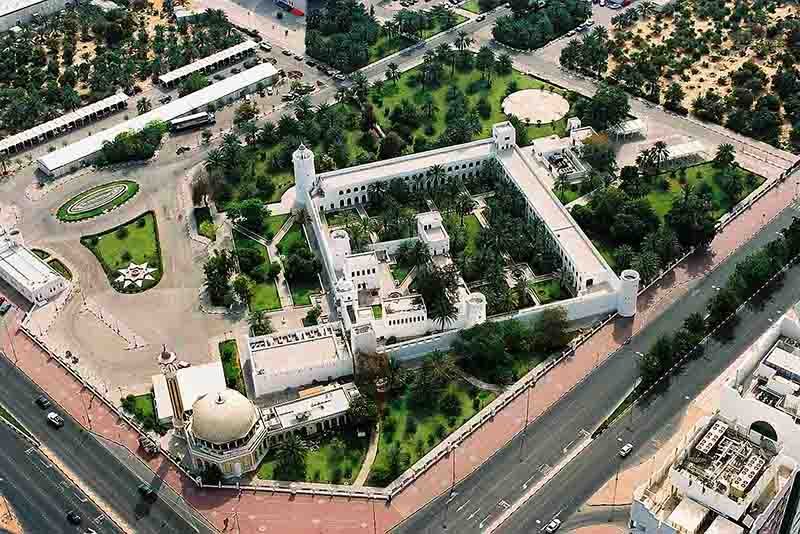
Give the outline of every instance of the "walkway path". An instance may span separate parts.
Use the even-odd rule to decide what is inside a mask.
[[[477,388],[494,392],[499,394],[504,392],[504,388],[498,385],[485,382],[472,375],[462,371],[461,375],[464,380],[468,382],[472,385]]]
[[[377,455],[381,428],[380,421],[376,421],[375,426],[372,430],[370,437],[370,441],[368,450],[365,459],[355,480],[352,486],[364,486],[372,466]]]
[[[280,254],[276,247],[277,243],[285,236],[294,221],[294,216],[290,215],[271,241],[266,240],[264,237],[249,230],[237,224],[234,224],[235,229],[247,237],[256,241],[266,248],[271,262],[276,262],[283,267],[282,263],[280,259]],[[289,286],[284,273],[282,267],[275,281],[282,309],[291,309],[294,305],[293,300]]]

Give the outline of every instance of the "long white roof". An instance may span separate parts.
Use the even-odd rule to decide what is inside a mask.
[[[13,278],[20,287],[24,287],[32,293],[60,276],[43,261],[25,247],[16,243],[4,236],[0,242],[0,272],[7,277]]]
[[[0,3],[0,17],[2,17],[22,9],[36,5],[44,2],[46,0],[2,0]]]
[[[84,119],[92,114],[111,107],[118,105],[127,101],[128,96],[123,93],[118,93],[101,100],[88,105],[62,116],[6,138],[0,140],[0,152],[9,148],[27,141],[37,139],[41,136],[57,130],[74,122]]]
[[[62,167],[78,162],[99,152],[105,142],[113,141],[117,135],[126,131],[139,131],[152,121],[168,121],[198,109],[276,74],[278,70],[270,63],[263,63],[181,98],[69,145],[39,158],[37,163],[51,172]]]
[[[182,78],[216,63],[226,60],[231,57],[256,48],[256,43],[251,40],[247,40],[233,46],[215,53],[209,56],[202,58],[191,63],[162,75],[159,78],[162,83],[168,83]]]

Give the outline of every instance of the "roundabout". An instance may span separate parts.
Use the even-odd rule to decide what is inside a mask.
[[[121,180],[104,184],[84,191],[73,197],[59,208],[56,215],[61,222],[75,222],[95,217],[106,213],[120,206],[135,196],[139,189],[139,185],[135,182],[128,180]]]
[[[569,102],[560,94],[539,89],[527,89],[512,93],[502,101],[503,112],[507,115],[515,115],[524,122],[535,124],[545,124],[555,122],[567,115],[570,108]]]

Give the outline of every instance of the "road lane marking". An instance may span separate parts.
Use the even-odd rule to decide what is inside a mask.
[[[477,515],[481,509],[480,507],[473,512],[473,513],[468,516],[467,520],[469,521],[473,519],[475,515]]]
[[[534,478],[538,476],[535,472],[529,479],[528,478],[522,486],[523,489],[527,489],[528,485]]]
[[[468,499],[467,501],[457,508],[456,512],[460,512],[471,500],[472,499]],[[3,480],[1,479],[0,479],[1,482]]]
[[[501,500],[498,502],[498,506],[502,507],[503,509],[507,509],[511,506],[505,500]]]
[[[478,528],[482,530],[484,526],[486,521],[491,516],[491,512],[490,514],[487,514],[481,521]]]
[[[514,513],[536,494],[543,487],[551,480],[567,465],[585,449],[594,440],[588,439],[574,448],[567,457],[563,458],[554,468],[550,469],[546,476],[544,477],[535,485],[524,494],[507,509],[490,525],[485,534],[490,534],[495,531]]]

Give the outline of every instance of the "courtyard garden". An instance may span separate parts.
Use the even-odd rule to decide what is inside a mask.
[[[107,183],[84,191],[71,198],[59,208],[56,214],[57,218],[64,222],[74,222],[84,220],[104,214],[120,206],[135,196],[139,190],[139,185],[135,182],[128,180],[121,180]]]
[[[243,395],[247,396],[246,388],[240,364],[239,353],[236,340],[232,339],[219,342],[218,346],[221,360],[223,365],[226,387],[236,390]]]
[[[279,270],[279,265],[271,263],[266,247],[257,241],[246,236],[238,231],[234,231],[233,235],[236,252],[241,273],[248,278],[251,283],[248,302],[251,311],[274,310],[282,308],[275,279]]]
[[[265,237],[270,240],[277,234],[280,229],[284,224],[288,218],[288,215],[270,215],[265,219],[264,228]]]
[[[327,212],[325,215],[327,223],[329,228],[338,227],[342,227],[352,223],[352,221],[356,221],[360,218],[356,210],[357,209],[349,208],[348,209],[340,210],[333,212]]]
[[[646,161],[665,147],[653,146],[641,153],[640,165],[621,168],[619,185],[598,189],[586,205],[572,207],[571,214],[617,273],[629,267],[637,270],[645,283],[655,278],[663,268],[691,247],[704,247],[714,238],[718,219],[763,183],[764,178],[744,170],[734,163],[735,154],[731,145],[721,145],[712,161],[686,167],[669,170],[658,169],[660,165]]]
[[[368,484],[383,487],[388,484],[463,424],[495,398],[494,393],[477,389],[458,377],[454,361],[450,356],[440,353],[429,355],[420,370],[410,371],[404,379],[405,384],[395,387],[388,395],[383,410],[377,456],[370,472]]]
[[[474,139],[490,137],[492,124],[511,119],[503,110],[502,103],[508,95],[525,89],[539,89],[565,97],[571,109],[580,97],[576,94],[511,68],[511,59],[505,54],[495,57],[488,48],[486,53],[481,52],[477,55],[448,50],[446,60],[434,54],[429,62],[397,75],[372,90],[371,97],[378,121],[385,129],[390,126],[408,142],[413,138],[415,151],[464,142]],[[524,147],[533,139],[554,134],[562,137],[565,133],[568,114],[551,123],[526,123],[515,117],[511,118],[517,130],[517,144]]]
[[[321,269],[321,264],[311,250],[306,240],[303,227],[296,221],[276,246],[283,257],[285,275],[289,285],[294,305],[303,306],[311,304],[311,294],[319,291],[319,285],[318,274]]]
[[[147,290],[158,284],[163,274],[163,267],[156,220],[154,212],[149,211],[132,220],[101,233],[82,237],[80,242],[93,253],[105,271],[110,283],[117,291],[125,293],[134,293]]]
[[[292,438],[276,446],[269,451],[258,470],[258,478],[266,480],[299,481],[338,484],[351,484],[355,480],[364,461],[369,444],[369,435],[359,437],[356,430],[346,427],[335,431],[304,438]]]
[[[547,304],[556,301],[572,297],[567,290],[563,288],[559,279],[553,279],[533,284],[533,288],[537,296],[542,304]]]
[[[57,258],[51,256],[49,252],[39,249],[32,249],[32,252],[40,259],[46,263],[56,272],[68,280],[72,280],[73,276],[71,272],[62,261]]]
[[[120,400],[123,410],[132,416],[135,420],[141,424],[145,431],[153,430],[162,433],[163,429],[157,420],[153,394],[151,393],[136,395],[128,395]]]

